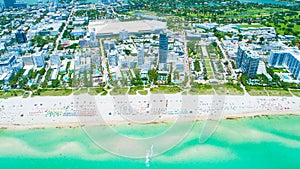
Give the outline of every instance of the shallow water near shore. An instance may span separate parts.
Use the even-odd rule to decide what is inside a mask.
[[[196,122],[190,133],[180,143],[170,150],[162,154],[151,159],[149,168],[172,168],[176,169],[183,168],[228,168],[232,169],[243,168],[287,168],[294,169],[299,168],[300,164],[299,158],[300,146],[300,116],[263,116],[259,117],[220,121],[216,131],[206,143],[199,144],[199,134],[205,122]],[[101,149],[90,140],[81,128],[51,128],[49,129],[17,130],[0,130],[0,164],[1,168],[19,169],[36,169],[41,168],[46,169],[50,168],[65,169],[70,168],[75,169],[90,168],[88,169],[99,168],[146,168],[145,159],[129,159],[113,155]],[[133,137],[149,137],[160,133],[173,124],[161,124],[116,126],[112,127],[119,133]]]

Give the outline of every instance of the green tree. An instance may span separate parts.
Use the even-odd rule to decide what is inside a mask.
[[[217,47],[217,42],[212,42],[212,45],[215,47]]]
[[[173,80],[171,78],[171,74],[169,73],[167,77],[167,84],[171,84],[171,80]]]
[[[159,75],[156,69],[154,68],[148,71],[149,80],[150,82],[154,82],[154,84],[157,80]]]
[[[44,66],[41,70],[38,71],[40,72],[38,72],[41,76],[44,75],[45,71],[45,70]]]
[[[57,79],[53,80],[52,81],[52,88],[54,88],[58,86],[59,84],[59,80]]]

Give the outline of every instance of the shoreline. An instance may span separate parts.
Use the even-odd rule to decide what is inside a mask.
[[[24,125],[18,124],[8,125],[4,125],[0,124],[0,130],[32,130],[53,129],[70,129],[86,127],[92,127],[113,126],[120,126],[141,125],[152,125],[167,124],[171,124],[175,122],[164,120],[162,121],[157,121],[145,123],[140,123],[124,122],[126,121],[121,122],[117,122],[109,124],[92,124],[94,123],[87,125],[88,124],[72,123],[67,123],[59,125],[48,124],[46,125]],[[300,116],[300,113],[295,113],[287,112],[289,113],[279,112],[274,112],[272,113],[251,113],[240,115],[231,115],[224,117],[220,118],[219,121],[228,120],[232,121],[241,119],[258,118],[264,117],[285,116]],[[185,122],[189,122],[194,123],[203,122],[211,120],[216,120],[203,117],[202,117],[191,120],[187,120],[177,121],[180,123]]]

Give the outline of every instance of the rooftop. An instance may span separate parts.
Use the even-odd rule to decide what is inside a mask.
[[[300,61],[300,50],[296,48],[288,47],[287,47],[283,50],[273,50],[274,53],[278,53],[287,54],[288,53],[292,55],[298,60]]]
[[[153,20],[140,20],[136,21],[120,22],[119,21],[115,22],[105,22],[101,21],[91,22],[89,25],[89,29],[92,30],[94,29],[96,34],[118,34],[123,30],[125,30],[129,32],[130,33],[137,33],[142,32],[160,30],[165,29],[167,28],[167,24],[168,23],[159,21]]]

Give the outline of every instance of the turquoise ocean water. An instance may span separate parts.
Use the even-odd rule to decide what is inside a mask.
[[[158,156],[152,158],[150,164],[149,168],[158,169],[172,168],[173,169],[187,168],[206,169],[264,169],[268,168],[273,169],[299,169],[300,165],[299,155],[300,151],[300,116],[270,116],[268,117],[261,117],[230,120],[222,120],[219,124],[216,131],[208,141],[200,144],[198,140],[199,134],[204,122],[197,122],[187,137],[172,149]],[[0,130],[0,168],[7,169],[84,169],[121,169],[146,168],[145,159],[129,159],[113,155],[101,149],[92,142],[85,134],[81,128],[66,128],[58,129],[55,128],[51,129],[19,130]],[[148,125],[135,125],[114,127],[114,129],[120,133],[134,137],[146,137],[169,127],[170,124],[150,124]]]

